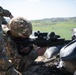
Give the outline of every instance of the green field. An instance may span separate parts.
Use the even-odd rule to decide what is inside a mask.
[[[67,23],[61,22],[63,23],[58,23],[54,25],[33,25],[33,30],[35,31],[48,32],[48,33],[52,32],[52,31],[61,36],[61,38],[65,38],[67,41],[67,39],[71,39],[72,33],[72,29],[76,27],[76,23],[72,24],[74,23]]]

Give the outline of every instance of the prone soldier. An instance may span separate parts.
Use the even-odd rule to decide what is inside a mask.
[[[29,38],[32,33],[32,26],[31,22],[26,19],[22,17],[15,17],[17,18],[12,18],[8,26],[8,28],[3,28],[4,32],[8,35],[8,40],[7,47],[8,55],[9,59],[13,62],[12,63],[18,71],[19,71],[23,74],[25,74],[25,72],[27,68],[38,56],[42,56],[46,50],[47,47],[43,47],[41,48],[39,47],[35,48],[33,44],[32,46],[32,44],[28,46],[29,45],[24,46],[23,44],[16,42],[19,40],[20,41],[24,41],[24,40]]]

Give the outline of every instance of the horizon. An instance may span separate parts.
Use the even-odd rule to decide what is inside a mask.
[[[49,19],[53,19],[62,18],[66,19],[67,18],[76,18],[76,16],[72,16],[74,17],[58,17],[46,18],[35,19],[29,20],[31,21],[36,20],[40,20]],[[4,17],[7,21],[11,19],[7,17],[6,17]]]
[[[47,18],[35,19],[33,20],[39,20],[46,19],[50,19],[57,18],[55,19],[60,18],[76,18],[76,16],[72,16],[74,17],[55,17]]]

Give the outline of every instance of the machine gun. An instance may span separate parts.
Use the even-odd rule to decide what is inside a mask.
[[[28,45],[32,44],[36,45],[40,47],[44,47],[49,46],[50,47],[51,46],[64,45],[70,42],[72,40],[66,40],[59,37],[61,36],[54,34],[56,33],[52,32],[48,35],[48,33],[42,33],[39,31],[37,32],[35,32],[34,35],[36,38],[33,39],[29,38],[18,39],[18,37],[15,41],[18,45],[19,43],[23,45],[25,46],[23,47],[30,46]]]

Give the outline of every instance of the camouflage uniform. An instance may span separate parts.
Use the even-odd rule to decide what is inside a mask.
[[[5,45],[4,44],[3,33],[1,25],[4,24],[6,24],[6,22],[4,18],[3,17],[4,14],[1,13],[5,10],[2,9],[2,7],[0,7],[0,75],[20,75],[22,74],[17,71],[16,70],[13,66],[11,62],[9,60],[6,54]],[[6,11],[7,13],[7,10]],[[4,11],[4,13],[5,13],[5,12]]]
[[[9,37],[8,35],[8,40],[7,47],[6,48],[9,59],[10,59],[17,70],[21,72],[25,72],[27,67],[36,59],[38,55],[37,54],[35,50],[34,49],[33,47],[31,51],[32,52],[29,52],[26,56],[26,53],[23,57],[20,53],[19,55],[19,49],[18,51],[19,48],[17,47],[21,47],[17,45],[19,44],[14,41],[18,40],[18,36],[22,35],[26,35],[30,36],[32,32],[32,26],[30,22],[25,19],[21,17],[17,18],[13,18],[10,22],[9,27],[9,29],[5,28],[11,32],[11,34],[9,34],[4,28],[3,31],[4,29],[6,34],[7,33],[12,36]]]
[[[9,61],[7,55],[6,57],[6,52],[4,48],[1,52],[0,50],[0,75],[23,75],[17,71],[13,66],[11,62]]]

